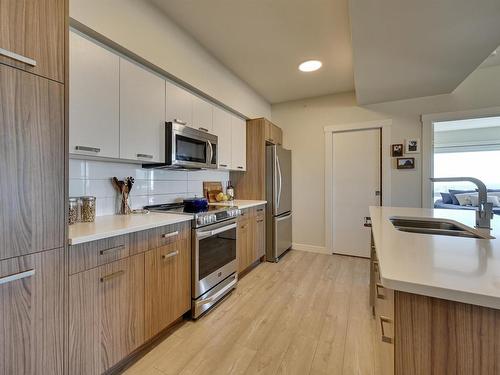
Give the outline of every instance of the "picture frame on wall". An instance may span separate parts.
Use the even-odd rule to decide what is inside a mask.
[[[411,139],[407,139],[405,143],[405,154],[415,154],[420,153],[420,139],[417,139],[413,138]]]
[[[403,155],[404,148],[403,144],[392,144],[391,147],[391,153],[392,157],[402,157]]]
[[[415,158],[411,157],[407,158],[405,157],[403,158],[397,158],[397,169],[415,169]]]

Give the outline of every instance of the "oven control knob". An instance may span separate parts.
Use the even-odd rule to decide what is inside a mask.
[[[210,215],[210,223],[213,223],[217,221],[217,218],[215,214],[211,214],[213,215]]]

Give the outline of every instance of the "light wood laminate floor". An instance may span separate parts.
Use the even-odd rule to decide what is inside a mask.
[[[378,373],[374,357],[375,332],[368,302],[369,261],[364,259],[291,251],[278,263],[263,263],[242,279],[234,292],[213,311],[196,322],[185,322],[160,344],[125,372],[128,375],[202,374],[323,374],[369,375]]]

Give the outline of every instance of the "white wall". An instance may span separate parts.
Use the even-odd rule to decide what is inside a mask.
[[[271,111],[270,105],[244,82],[235,75],[211,55],[198,43],[175,24],[157,8],[146,0],[70,0],[70,17],[110,39],[136,54],[233,109],[250,118],[263,117],[270,117]]]
[[[209,170],[197,171],[152,170],[148,169],[142,169],[140,165],[97,161],[90,161],[70,159],[69,170],[69,196],[75,197],[88,195],[96,197],[96,216],[111,215],[117,213],[118,209],[117,201],[118,195],[110,180],[113,176],[121,180],[129,176],[134,177],[135,181],[130,195],[131,205],[133,209],[149,205],[177,202],[187,197],[203,196],[202,181],[221,181],[224,188],[229,180],[229,171],[213,171]]]
[[[272,121],[284,129],[284,146],[292,149],[293,175],[293,203],[294,217],[293,242],[301,245],[325,247],[324,219],[325,215],[324,188],[324,127],[328,126],[384,119],[392,119],[392,143],[401,143],[407,138],[421,138],[422,130],[420,115],[424,114],[456,111],[498,106],[500,102],[500,65],[478,70],[472,74],[451,94],[384,103],[362,107],[357,105],[354,93],[348,93],[272,105]],[[417,155],[416,170],[392,170],[392,206],[421,207],[421,158]]]

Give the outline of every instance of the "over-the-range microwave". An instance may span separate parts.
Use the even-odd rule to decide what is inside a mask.
[[[143,168],[183,169],[217,169],[217,150],[218,136],[174,122],[165,122],[165,163],[147,164],[143,164]]]

